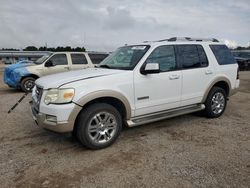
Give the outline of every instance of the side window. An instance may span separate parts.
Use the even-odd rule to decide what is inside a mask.
[[[87,60],[84,54],[71,54],[72,65],[73,64],[88,64]]]
[[[231,64],[235,64],[236,62],[232,54],[228,48],[224,45],[210,45],[210,47],[217,60],[218,64],[222,65]]]
[[[66,54],[56,54],[50,58],[50,62],[51,60],[53,64],[58,65],[67,65],[68,64]]]
[[[208,65],[208,60],[205,52],[202,46],[201,45],[197,45],[198,52],[200,61],[201,67],[207,67]]]
[[[98,64],[108,56],[108,54],[88,54],[93,64]]]
[[[164,72],[174,70],[176,69],[176,62],[174,46],[170,45],[164,45],[166,46],[161,46],[156,48],[149,56],[146,61],[146,63],[159,63],[161,73],[162,72]]]
[[[196,68],[201,67],[201,65],[198,52],[197,45],[177,45],[179,59],[181,60],[182,64],[182,68],[187,69],[192,68]]]

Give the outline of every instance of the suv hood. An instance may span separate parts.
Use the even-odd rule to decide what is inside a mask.
[[[19,63],[13,64],[6,66],[5,70],[10,71],[21,68],[31,66],[37,65],[33,63],[28,62],[30,63]]]
[[[73,82],[88,79],[116,74],[123,72],[125,71],[123,70],[112,69],[96,68],[89,68],[87,69],[72,71],[61,73],[45,76],[36,80],[36,85],[40,86],[45,89],[55,88],[62,87],[60,86]]]

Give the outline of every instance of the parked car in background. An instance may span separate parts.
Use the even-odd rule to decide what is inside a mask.
[[[227,99],[237,91],[240,82],[239,77],[238,66],[233,56],[228,48],[222,43],[214,39],[176,38],[124,46],[119,48],[99,64],[98,68],[92,68],[46,76],[37,80],[32,93],[32,100],[31,104],[32,114],[34,119],[38,125],[47,129],[58,132],[72,132],[82,144],[91,149],[100,149],[111,145],[118,137],[124,125],[131,127],[197,111],[203,111],[206,116],[210,118],[216,118],[222,115],[227,106]]]
[[[40,58],[35,62],[23,63],[19,63],[11,65],[6,67],[4,71],[4,82],[10,87],[20,89],[25,92],[30,92],[33,87],[36,79],[46,75],[63,72],[73,70],[82,69],[90,67],[95,67],[92,61],[87,52],[56,52],[44,56]],[[98,60],[99,61],[103,59],[99,55]],[[95,53],[90,53],[93,54]]]
[[[33,63],[33,61],[27,60],[22,60],[20,61],[19,61],[15,64],[26,64]]]
[[[237,62],[239,66],[239,69],[242,71],[246,70],[250,70],[250,50],[234,50],[233,52],[232,50],[233,56],[234,54],[235,59]]]
[[[13,64],[9,61],[4,61],[2,62],[6,65],[10,65]]]
[[[88,52],[88,54],[93,64],[98,64],[102,62],[108,55],[109,57],[109,53],[104,53],[92,52]]]

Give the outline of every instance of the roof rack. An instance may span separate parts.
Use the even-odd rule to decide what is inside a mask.
[[[156,41],[154,42],[158,42],[169,41],[169,42],[176,41],[190,41],[205,42],[210,42],[208,41],[213,42],[219,42],[217,39],[213,38],[199,38],[183,37],[171,37],[173,38],[165,39],[164,39]]]

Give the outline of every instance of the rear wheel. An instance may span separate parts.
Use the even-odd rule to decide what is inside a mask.
[[[34,87],[35,83],[35,78],[31,77],[28,77],[24,78],[21,82],[21,87],[22,91],[27,92],[31,92],[33,87]]]
[[[210,118],[215,118],[219,117],[224,113],[227,103],[226,94],[225,90],[219,87],[213,87],[210,91],[206,100],[205,105],[206,106],[205,111],[205,115]]]
[[[76,134],[79,141],[85,146],[91,149],[101,149],[109,146],[115,142],[121,131],[122,127],[122,119],[120,113],[111,105],[104,103],[98,103],[90,106],[85,109],[80,113],[76,123]]]

